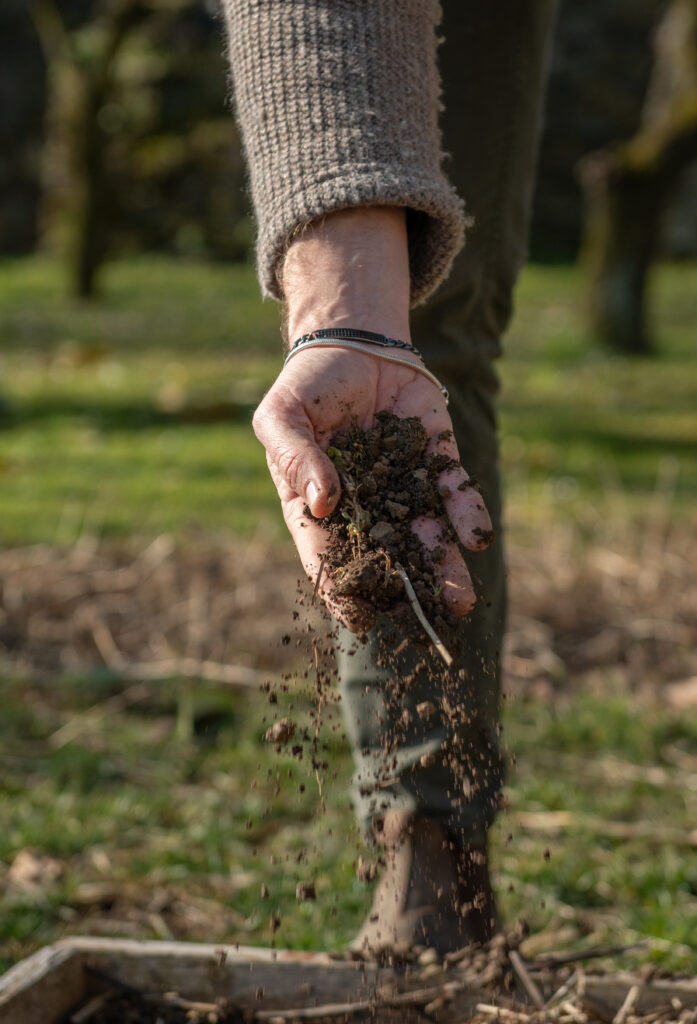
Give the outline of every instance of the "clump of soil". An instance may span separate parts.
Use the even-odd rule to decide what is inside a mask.
[[[457,619],[445,607],[441,599],[442,584],[436,567],[445,554],[443,546],[428,552],[410,526],[416,517],[436,517],[442,524],[441,542],[454,540],[437,481],[443,470],[460,465],[447,455],[426,452],[429,435],[418,417],[400,418],[386,410],[376,414],[376,425],[364,431],[356,423],[333,437],[327,453],[337,468],[342,484],[342,497],[333,513],[320,521],[332,536],[325,558],[325,568],[336,596],[356,598],[368,603],[376,612],[387,612],[411,641],[428,641],[408,601],[399,567],[406,572],[427,619],[438,635],[450,635]]]

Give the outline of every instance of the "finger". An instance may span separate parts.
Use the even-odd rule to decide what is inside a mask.
[[[438,483],[445,510],[461,543],[468,549],[475,551],[483,550],[491,544],[495,536],[490,518],[480,491],[462,466],[458,464],[442,472],[439,476]],[[451,431],[443,431],[429,443],[429,451],[447,455],[459,464],[459,453]]]
[[[495,536],[490,517],[479,489],[462,467],[443,471],[439,478],[439,487],[444,507],[460,541],[469,550],[478,551],[487,548],[492,542]]]
[[[316,521],[305,515],[303,499],[293,495],[277,469],[270,467],[271,473],[280,495],[285,520],[297,549],[306,574],[315,586],[319,580],[317,591],[332,615],[345,625],[351,632],[362,635],[371,630],[375,622],[375,610],[363,600],[346,596],[334,597],[331,578],[322,565],[322,560],[330,539],[329,534]]]
[[[444,524],[435,518],[419,517],[412,522],[412,529],[429,553],[440,547],[445,553],[442,559],[434,564],[434,570],[442,585],[441,598],[446,606],[456,615],[464,615],[471,611],[476,602],[474,587],[468,570],[456,544],[444,537]]]
[[[330,576],[323,564],[323,556],[326,551],[330,535],[315,522],[304,515],[299,506],[301,500],[295,499],[296,504],[286,519],[306,573],[332,615],[341,622],[353,633],[364,634],[373,627],[375,620],[375,611],[368,603],[361,599],[348,596],[335,596]]]
[[[314,516],[321,517],[328,515],[336,505],[340,494],[340,484],[337,472],[332,462],[316,443],[313,426],[303,407],[295,397],[285,395],[282,388],[275,387],[267,395],[258,408],[253,419],[253,427],[257,437],[266,449],[269,468],[275,467],[293,494],[304,499]]]

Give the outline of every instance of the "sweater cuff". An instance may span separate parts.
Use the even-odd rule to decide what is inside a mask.
[[[443,174],[438,124],[439,84],[436,62],[436,28],[441,15],[438,0],[226,0],[231,69],[238,117],[247,156],[252,199],[258,227],[257,266],[263,292],[280,299],[277,275],[280,261],[297,231],[331,211],[360,206],[399,206],[407,209],[412,306],[426,299],[445,277],[464,240],[465,217],[463,204]]]
[[[438,189],[430,179],[418,180],[412,172],[408,181],[395,179],[394,168],[376,168],[359,172],[354,169],[316,184],[310,195],[304,190],[288,195],[279,209],[259,218],[259,232],[257,244],[257,270],[263,293],[269,297],[280,299],[277,271],[291,241],[308,224],[334,211],[353,207],[382,206],[406,207],[410,273],[410,299],[412,307],[423,302],[448,274],[453,260],[464,243],[464,225],[463,204],[447,186]]]

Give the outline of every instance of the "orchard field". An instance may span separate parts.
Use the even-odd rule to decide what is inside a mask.
[[[316,608],[294,619],[299,571],[250,422],[252,410],[281,365],[277,309],[260,301],[250,269],[147,259],[112,265],[100,300],[80,307],[66,298],[58,264],[33,258],[0,266],[0,968],[66,934],[187,939],[313,949],[341,947],[357,929],[371,896],[354,872],[361,849],[348,800],[349,757],[336,703],[325,708],[320,739],[329,767],[323,776],[324,814],[309,759],[279,758],[263,737],[271,721],[292,706],[297,721],[315,729],[307,625],[324,629]],[[575,269],[532,266],[525,271],[501,369],[502,457],[506,480],[511,609],[505,663],[505,740],[511,761],[505,806],[494,832],[494,870],[503,917],[531,926],[522,949],[532,954],[576,945],[644,942],[622,962],[657,961],[666,968],[694,970],[697,947],[697,421],[697,266],[660,267],[655,284],[656,356],[633,360],[605,354],[590,344],[580,323],[580,277]],[[317,900],[296,903],[296,884],[314,881]],[[278,686],[278,705],[270,706],[262,686]]]

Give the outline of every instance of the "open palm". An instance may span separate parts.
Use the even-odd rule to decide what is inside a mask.
[[[338,348],[314,348],[297,354],[282,371],[256,411],[253,422],[255,433],[266,449],[268,466],[280,497],[284,516],[308,577],[316,579],[329,534],[305,514],[306,505],[318,519],[332,512],[340,496],[340,483],[336,469],[325,452],[333,435],[355,420],[364,430],[373,425],[376,412],[386,409],[401,417],[419,416],[429,436],[428,451],[446,454],[457,461],[459,457],[453,435],[440,436],[453,429],[444,399],[437,387],[418,371],[360,352]],[[468,477],[463,467],[445,470],[439,478],[445,510],[463,547],[478,551],[489,543],[491,523],[480,494],[475,488],[457,489]],[[457,544],[441,542],[442,526],[437,520],[421,517],[413,521],[412,528],[427,548],[445,547],[446,555],[438,564],[443,600],[456,615],[466,614],[475,604],[474,587]],[[349,598],[332,598],[331,581],[324,575],[319,588],[331,612],[354,632],[364,632],[373,624],[365,606]]]

